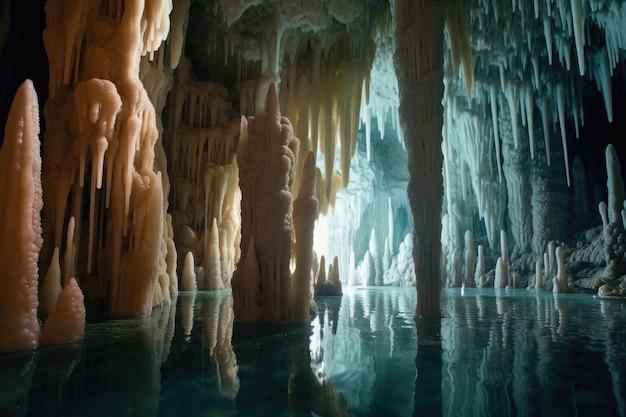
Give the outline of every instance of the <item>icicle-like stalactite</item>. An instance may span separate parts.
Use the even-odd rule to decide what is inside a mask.
[[[394,55],[400,98],[399,115],[408,156],[409,175],[408,196],[414,223],[414,256],[418,299],[416,316],[437,316],[441,314],[440,290],[441,286],[441,226],[440,221],[443,193],[442,164],[443,157],[441,152],[443,113],[441,103],[443,95],[443,45],[445,14],[445,4],[440,1],[415,1],[404,0],[394,2],[394,11],[396,47]]]

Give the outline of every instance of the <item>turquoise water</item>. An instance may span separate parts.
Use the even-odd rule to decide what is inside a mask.
[[[88,323],[84,342],[67,346],[41,348],[34,352],[0,354],[0,416],[323,416],[340,415],[363,416],[626,416],[626,302],[594,299],[591,295],[538,293],[524,290],[464,289],[444,289],[442,301],[445,316],[440,320],[413,320],[416,300],[415,289],[385,288],[352,288],[339,298],[329,297],[317,299],[318,313],[309,325],[243,325],[234,323],[231,293],[181,293],[171,308],[158,308],[150,317]]]

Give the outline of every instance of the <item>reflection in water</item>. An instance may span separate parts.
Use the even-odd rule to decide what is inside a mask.
[[[466,290],[464,296],[445,296],[443,306],[448,315],[442,321],[443,366],[442,370],[443,414],[449,416],[481,416],[506,415],[529,416],[543,415],[548,416],[600,415],[625,417],[626,413],[624,405],[625,389],[623,382],[626,359],[626,313],[623,303],[594,300],[589,295],[575,294],[554,294],[541,292]]]
[[[0,416],[334,416],[579,416],[590,415],[626,417],[626,303],[613,300],[598,300],[583,294],[558,294],[520,290],[502,291],[487,289],[444,290],[442,305],[446,315],[438,320],[414,319],[416,296],[414,289],[384,288],[351,288],[341,297],[317,297],[318,312],[310,325],[235,325],[231,293],[181,293],[174,305],[158,309],[149,317],[88,324],[84,342],[65,346],[44,347],[30,352],[0,354]]]
[[[311,348],[311,366],[318,377],[331,382],[346,399],[353,416],[409,416],[413,408],[416,344],[414,318],[416,292],[399,289],[388,289],[384,290],[352,288],[341,297],[325,297],[317,299],[319,313],[312,322]]]

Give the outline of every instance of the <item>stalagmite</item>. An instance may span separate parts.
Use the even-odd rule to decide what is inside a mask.
[[[607,203],[608,221],[610,223],[616,223],[620,221],[621,217],[620,213],[623,207],[623,203],[626,198],[626,193],[624,187],[624,182],[622,178],[620,161],[613,145],[609,144],[606,148],[605,155],[607,178],[607,189],[608,199]]]
[[[41,182],[41,163],[39,139],[39,120],[37,96],[31,81],[27,80],[19,88],[12,103],[5,130],[4,142],[0,152],[0,229],[0,278],[2,289],[0,293],[0,350],[22,350],[35,348],[39,342],[40,328],[37,317],[38,297],[37,292],[39,275],[38,261],[42,243],[40,215],[43,205]]]
[[[484,249],[484,245],[478,245],[478,254],[477,258],[475,274],[474,279],[477,287],[480,288],[484,287],[485,283],[485,268]]]
[[[535,275],[535,289],[538,290],[543,289],[544,282],[543,275],[543,263],[541,259],[536,260]]]
[[[205,236],[206,242],[206,246],[203,263],[205,276],[204,285],[202,289],[209,290],[219,290],[224,289],[224,284],[222,277],[220,254],[220,243],[219,230],[217,224],[217,219],[214,217],[210,228]]]
[[[498,289],[502,289],[507,287],[509,281],[508,276],[509,272],[508,265],[503,261],[502,257],[498,257],[496,262],[495,271],[494,287]]]
[[[198,287],[196,279],[195,266],[194,257],[192,252],[188,252],[184,260],[184,264],[181,276],[180,291],[196,291]]]
[[[75,279],[71,278],[69,282],[63,289],[59,295],[55,310],[47,319],[42,329],[40,342],[42,345],[55,344],[65,344],[79,341],[84,338],[86,313],[83,294]]]
[[[76,262],[76,254],[77,250],[74,243],[75,229],[75,217],[70,217],[67,228],[66,248],[64,254],[64,260],[63,277],[62,284],[63,286],[67,285],[71,277],[76,276],[76,272],[75,268]]]
[[[240,137],[237,150],[241,195],[241,227],[242,241],[241,258],[233,279],[233,298],[237,320],[244,322],[299,322],[308,321],[308,316],[303,317],[303,307],[293,303],[306,301],[306,295],[296,295],[296,291],[309,291],[308,257],[299,257],[304,263],[305,270],[296,275],[291,273],[290,266],[293,247],[294,229],[301,226],[302,238],[298,243],[304,245],[300,250],[312,252],[312,239],[306,237],[312,227],[314,210],[312,197],[315,184],[312,168],[313,161],[308,162],[306,178],[299,188],[309,195],[303,195],[302,203],[309,207],[301,212],[300,225],[294,225],[293,211],[294,207],[292,191],[296,173],[300,142],[294,135],[291,123],[287,118],[281,116],[275,85],[271,84],[268,91],[264,110],[247,119],[242,116]],[[261,171],[272,175],[259,175]],[[247,305],[254,302],[254,307]]]
[[[370,233],[369,246],[369,252],[374,260],[375,276],[375,285],[382,285],[383,281],[382,259],[382,255],[378,244],[378,240],[376,235],[376,231],[373,227]]]
[[[501,230],[500,237],[500,244],[501,248],[500,249],[503,267],[502,270],[504,274],[503,278],[506,287],[509,280],[508,273],[508,269],[510,265],[510,260],[507,235],[505,230]]]
[[[556,249],[555,254],[557,262],[557,273],[553,280],[553,293],[559,293],[568,292],[569,290],[565,264],[564,259],[563,247],[559,246]]]
[[[361,283],[364,286],[371,286],[375,285],[376,274],[374,261],[369,251],[367,251],[362,262],[360,267]]]
[[[464,257],[465,273],[465,285],[472,288],[475,284],[474,279],[476,268],[476,252],[475,254],[473,235],[471,231],[467,230],[465,233],[465,253]]]

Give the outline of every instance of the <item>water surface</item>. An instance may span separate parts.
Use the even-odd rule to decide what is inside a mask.
[[[558,294],[522,290],[466,289],[444,289],[442,300],[444,317],[439,320],[414,320],[416,298],[415,289],[387,288],[351,288],[341,297],[317,298],[318,312],[307,325],[245,325],[234,323],[231,293],[181,293],[170,307],[157,308],[151,316],[126,320],[109,320],[88,324],[83,343],[0,355],[0,416],[298,416],[321,415],[380,416],[626,416],[626,302],[596,299],[586,294]]]

